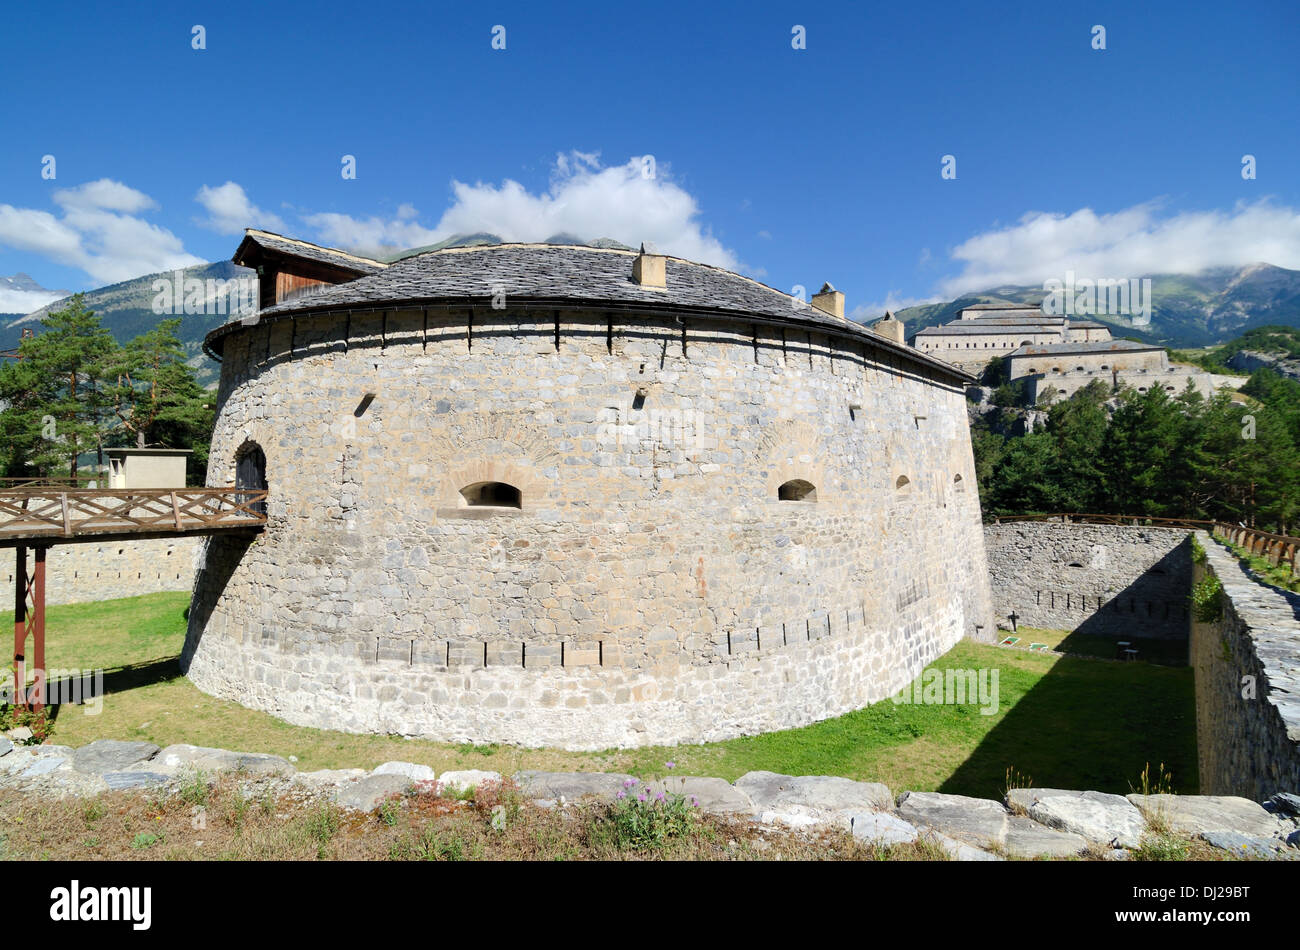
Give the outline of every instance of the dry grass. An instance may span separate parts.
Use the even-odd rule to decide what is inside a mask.
[[[511,785],[483,787],[468,800],[440,796],[423,782],[390,799],[369,814],[343,809],[294,785],[249,781],[231,774],[213,782],[197,777],[170,796],[138,791],[111,792],[92,799],[43,799],[11,792],[0,793],[0,857],[10,860],[295,860],[573,861],[608,860],[948,861],[948,855],[936,841],[924,835],[912,843],[891,846],[864,842],[841,830],[798,831],[758,823],[748,818],[700,815],[689,833],[669,840],[658,849],[624,850],[611,843],[612,808],[598,804],[546,810],[523,799]],[[1238,860],[1197,840],[1166,834],[1151,834],[1131,859],[1151,861]],[[1103,860],[1106,849],[1094,846],[1081,856],[1056,860]]]
[[[11,860],[822,860],[943,860],[942,850],[925,841],[897,847],[872,846],[834,829],[810,835],[758,824],[747,819],[700,816],[694,832],[650,851],[622,851],[610,844],[602,829],[610,810],[601,805],[547,810],[518,799],[509,805],[504,828],[494,828],[493,810],[503,799],[490,791],[466,802],[440,796],[416,786],[367,815],[346,809],[294,789],[261,787],[229,775],[210,786],[202,783],[166,798],[130,791],[109,793],[93,799],[44,800],[12,793],[0,793],[0,833],[4,858]]]

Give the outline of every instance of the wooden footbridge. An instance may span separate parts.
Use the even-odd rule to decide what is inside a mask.
[[[191,488],[167,489],[109,489],[66,487],[62,484],[26,483],[0,487],[0,547],[16,548],[14,631],[14,702],[40,709],[45,699],[45,602],[46,554],[51,545],[198,535],[255,533],[265,528],[267,490]],[[33,685],[26,687],[28,639],[32,640]],[[28,568],[28,548],[33,552],[33,569]]]

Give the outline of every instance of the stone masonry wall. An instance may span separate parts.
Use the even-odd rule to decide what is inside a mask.
[[[1211,624],[1191,620],[1189,653],[1195,676],[1200,787],[1204,794],[1239,795],[1261,801],[1276,792],[1300,790],[1300,596],[1252,581],[1230,550],[1200,531],[1197,538],[1206,552],[1206,563],[1194,565],[1196,582],[1212,573],[1220,579],[1224,593],[1222,617]]]
[[[48,549],[46,564],[46,604],[82,603],[168,591],[191,591],[195,578],[198,538],[157,539],[95,542],[54,545]],[[13,590],[15,561],[11,550],[5,552],[0,570],[9,591]],[[28,551],[28,571],[32,570],[34,555]]]
[[[259,444],[267,458],[269,528],[255,543],[220,537],[207,543],[182,664],[199,687],[309,726],[580,749],[707,740],[805,724],[888,697],[965,635],[989,639],[994,629],[963,390],[868,342],[735,322],[628,318],[602,313],[401,311],[305,316],[242,330],[227,338],[208,484],[230,485],[240,447]],[[466,509],[459,489],[487,480],[519,487],[521,509]],[[816,486],[815,502],[778,501],[778,486],[798,478]]]
[[[1190,543],[1187,530],[1162,528],[1028,521],[985,525],[984,532],[996,618],[1002,624],[1014,611],[1019,624],[1042,628],[1071,630],[1108,636],[1181,637],[1186,634],[1191,573]]]
[[[1189,381],[1203,397],[1211,397],[1217,389],[1225,385],[1240,385],[1243,381],[1237,378],[1211,374],[1198,369],[1172,369],[1149,376],[1135,371],[1121,371],[1116,374],[1106,371],[1063,372],[1059,374],[1028,376],[1027,400],[1035,405],[1047,392],[1052,392],[1060,399],[1066,399],[1098,380],[1111,391],[1115,385],[1131,387],[1139,392],[1146,392],[1149,388],[1163,386],[1171,397],[1181,394]]]

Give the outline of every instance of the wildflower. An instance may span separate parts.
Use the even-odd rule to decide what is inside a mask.
[[[656,800],[662,802],[666,800],[666,796],[662,791],[656,795]]]
[[[676,763],[674,761],[670,761],[665,764],[667,769],[671,770],[675,768]]]
[[[698,798],[692,795],[691,802],[693,807],[699,807]]]
[[[627,791],[621,790],[616,794],[616,799],[621,800],[626,798]]]
[[[647,801],[647,797],[644,793],[638,794],[638,801],[643,803]]]

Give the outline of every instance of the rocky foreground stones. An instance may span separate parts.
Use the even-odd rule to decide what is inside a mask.
[[[1300,795],[1282,791],[1263,804],[1231,796],[1120,795],[1050,788],[1012,789],[1003,802],[942,793],[906,791],[896,798],[885,785],[829,776],[793,776],[764,771],[749,772],[732,783],[716,777],[675,775],[645,782],[627,774],[523,771],[512,777],[524,796],[541,807],[562,808],[589,803],[611,803],[626,795],[682,794],[704,813],[796,828],[839,828],[862,840],[888,845],[928,842],[958,861],[994,861],[1006,858],[1069,857],[1090,851],[1108,858],[1124,858],[1150,834],[1168,831],[1199,839],[1234,856],[1267,859],[1300,859]],[[162,748],[146,742],[99,740],[75,750],[61,745],[17,746],[0,741],[0,789],[40,796],[91,796],[118,789],[157,789],[166,794],[198,780],[214,782],[220,774],[235,774],[257,787],[330,800],[343,807],[368,812],[415,787],[460,794],[503,777],[497,771],[462,770],[437,773],[425,764],[389,761],[372,770],[341,769],[300,772],[283,757],[179,744]]]
[[[1245,835],[1272,835],[1278,824],[1278,819],[1259,804],[1242,797],[1226,796],[1182,796],[1165,794],[1145,796],[1134,794],[1128,796],[1129,801],[1168,826],[1173,831],[1190,835],[1203,835],[1207,832],[1230,831]]]
[[[72,756],[73,767],[80,772],[99,774],[127,770],[140,763],[146,762],[151,759],[160,751],[159,747],[150,743],[113,740],[100,740],[91,743],[75,751]]]
[[[1137,807],[1122,796],[1094,791],[1075,791],[1046,788],[1011,789],[1006,796],[1007,805],[1013,810],[1024,814],[1045,826],[1081,836],[1090,842],[1125,848],[1137,848],[1147,823]]]
[[[900,816],[916,825],[941,831],[953,839],[986,849],[993,848],[1004,851],[1014,857],[1061,856],[1078,855],[1087,848],[1089,842],[1080,835],[1053,830],[1030,819],[1015,815],[1000,802],[951,794],[906,792],[899,798],[898,811]]]

